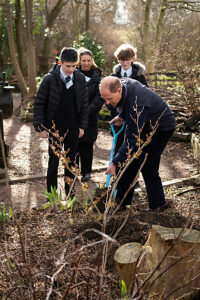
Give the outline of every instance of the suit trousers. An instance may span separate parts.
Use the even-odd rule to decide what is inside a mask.
[[[75,165],[75,158],[77,154],[78,144],[78,139],[79,141],[78,134],[78,129],[67,133],[67,134],[63,142],[63,146],[65,151],[69,151],[66,156],[70,159],[69,166],[70,167]],[[49,157],[47,175],[47,188],[48,192],[51,192],[51,186],[57,188],[57,176],[58,172],[59,160],[58,156],[54,154],[54,153],[50,146],[49,147]],[[65,178],[68,177],[72,179],[74,178],[74,175],[66,168],[64,168],[64,174]],[[66,194],[68,194],[70,187],[65,180],[65,190]],[[52,142],[50,138],[48,143],[52,144]]]
[[[145,184],[150,208],[153,209],[163,206],[166,202],[161,179],[159,175],[159,168],[161,155],[172,135],[174,130],[169,131],[157,131],[152,138],[152,141],[144,148],[144,152],[140,155],[138,159],[135,159],[127,169],[119,181],[117,188],[117,193],[116,198],[118,203],[121,201],[129,187],[135,178],[140,167],[143,162],[145,157],[145,153],[149,153],[148,154],[146,161],[141,171]],[[125,207],[127,204],[131,204],[133,198],[134,186],[129,192],[123,202],[122,206]]]
[[[81,173],[82,175],[86,174],[90,174],[92,170],[93,152],[93,144],[95,143],[91,143],[79,142],[78,149],[79,154],[77,157],[77,163],[79,166],[79,160],[80,158],[81,168]]]

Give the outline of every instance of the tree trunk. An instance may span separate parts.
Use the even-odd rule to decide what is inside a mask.
[[[27,86],[20,69],[16,56],[14,43],[14,39],[12,25],[12,20],[10,11],[10,7],[9,0],[5,0],[6,12],[7,24],[8,32],[8,36],[10,52],[12,62],[17,78],[20,90],[25,98],[28,94],[28,90]]]
[[[19,65],[23,75],[27,75],[26,69],[25,52],[25,47],[23,39],[22,21],[21,14],[21,7],[20,0],[16,0],[15,3],[15,7],[16,13],[15,18],[16,36],[16,41],[17,49],[19,60]]]
[[[153,41],[152,54],[149,58],[147,63],[146,66],[149,73],[155,72],[154,71],[154,70],[157,58],[159,54],[161,41],[162,36],[163,32],[164,24],[165,13],[166,15],[167,4],[168,0],[162,0],[162,2],[159,16],[156,27],[156,30]]]
[[[26,16],[26,20],[27,38],[27,42],[28,62],[28,71],[29,91],[29,97],[32,98],[35,96],[37,90],[36,77],[36,65],[35,48],[34,29],[33,21],[32,6],[33,5],[32,0],[25,0]]]
[[[127,288],[131,287],[131,282],[133,282],[133,286],[134,296],[141,294],[151,297],[151,299],[156,300],[177,299],[184,295],[184,300],[189,299],[198,294],[198,289],[200,285],[200,232],[195,230],[178,228],[168,228],[157,225],[153,225],[147,241],[143,248],[141,244],[135,243],[131,243],[121,246],[116,252],[114,257],[117,269],[121,278],[125,281]],[[136,287],[136,281],[138,285]]]
[[[90,5],[90,1],[88,0],[86,0],[86,4],[85,2],[86,6],[86,21],[85,26],[86,24],[85,29],[86,31],[89,30],[89,24],[90,10],[89,12]]]
[[[150,24],[150,18],[151,10],[152,0],[148,0],[146,1],[144,17],[143,35],[143,48],[144,60],[145,64],[149,64],[148,63],[151,58],[152,49],[151,48],[151,41]]]
[[[51,42],[52,38],[51,34],[45,36],[43,47],[40,58],[39,59],[39,72],[40,74],[44,74],[48,72],[49,70],[48,61],[49,63],[49,58],[51,50]],[[64,2],[63,0],[59,0],[56,5],[51,11],[50,14],[47,14],[47,22],[46,27],[49,31],[50,32],[52,28],[57,17],[62,9],[68,2],[69,1]]]
[[[73,26],[74,34],[75,38],[78,38],[79,33],[80,35],[81,23],[81,17],[82,7],[82,3],[76,2],[73,1],[75,0],[71,0],[72,14],[73,22]]]

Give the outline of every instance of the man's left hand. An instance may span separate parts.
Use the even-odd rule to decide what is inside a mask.
[[[111,174],[109,175],[114,176],[116,172],[116,167],[113,163],[107,168],[106,173],[107,174]]]
[[[81,138],[84,134],[84,129],[80,128],[79,129],[79,138]]]

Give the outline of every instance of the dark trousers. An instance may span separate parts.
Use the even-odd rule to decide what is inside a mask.
[[[59,162],[59,158],[54,154],[52,149],[51,149],[49,145],[49,157],[47,175],[47,188],[48,192],[51,192],[51,186],[57,188],[57,178]],[[74,130],[73,133],[68,132],[63,142],[64,150],[66,151],[70,150],[69,151],[66,156],[70,159],[69,167],[70,165],[70,167],[75,165],[75,158],[77,154],[78,144],[78,130]],[[64,172],[65,177],[74,178],[73,174],[67,169],[65,167]],[[66,194],[68,194],[70,187],[65,180],[65,188]],[[49,140],[50,144],[52,144],[52,140]]]
[[[117,201],[121,200],[136,176],[139,169],[144,159],[146,153],[148,153],[147,159],[141,171],[145,184],[150,208],[153,209],[163,206],[166,202],[161,179],[159,175],[159,167],[161,155],[173,133],[173,129],[172,131],[165,132],[157,131],[154,135],[150,144],[144,148],[144,152],[140,156],[139,158],[134,160],[130,166],[129,166],[120,180],[117,187]],[[122,205],[124,206],[131,203],[133,197],[134,187],[129,192]]]
[[[79,160],[80,158],[81,168],[81,173],[82,175],[86,174],[90,174],[92,170],[93,152],[93,144],[95,143],[90,143],[80,142],[78,145],[78,151],[79,155],[77,157],[77,163],[79,166]]]

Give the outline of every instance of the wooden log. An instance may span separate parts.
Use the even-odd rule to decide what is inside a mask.
[[[170,228],[157,225],[153,225],[146,243],[143,247],[140,243],[129,243],[121,246],[116,252],[114,258],[115,262],[120,278],[124,280],[128,289],[133,281],[133,280],[139,282],[139,286],[142,286],[142,293],[150,297],[154,300],[161,300],[166,299],[170,300],[179,299],[191,299],[199,293],[200,281],[200,231],[178,228]],[[144,281],[146,281],[143,286]]]
[[[151,264],[148,262],[152,260],[151,259],[152,255],[151,250],[152,249],[147,246],[142,246],[142,244],[136,242],[132,242],[123,245],[120,247],[118,249],[115,253],[114,257],[116,268],[121,279],[125,282],[127,290],[130,288],[131,284],[135,277],[136,275],[138,281],[141,283],[143,282],[145,278],[145,274],[143,273],[144,269],[144,265],[146,265],[145,270],[145,272],[150,271]],[[140,272],[142,269],[142,273]]]
[[[152,248],[153,262],[152,268],[155,269],[158,264],[163,260],[150,282],[155,281],[151,288],[150,294],[157,293],[162,293],[154,299],[164,299],[165,296],[168,299],[176,299],[180,296],[185,295],[184,299],[190,299],[193,295],[197,294],[197,290],[200,286],[200,231],[186,229],[178,228],[170,228],[157,225],[153,225],[147,241],[145,245]],[[183,234],[179,234],[183,231]]]
[[[129,288],[132,281],[137,271],[137,269],[136,264],[139,256],[142,250],[142,244],[138,243],[134,242],[136,243],[128,243],[121,246],[116,252],[114,256],[114,258],[117,270],[121,279],[125,282],[127,289]]]

